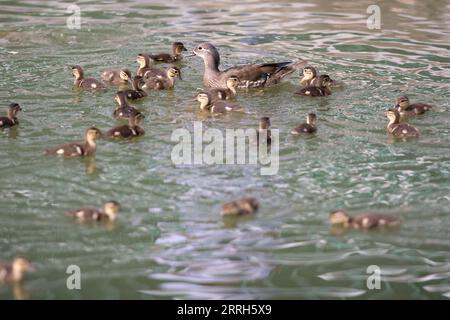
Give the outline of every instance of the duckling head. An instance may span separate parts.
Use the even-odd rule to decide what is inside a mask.
[[[311,66],[305,66],[303,70],[303,80],[310,80],[316,77],[317,76],[317,72],[315,68]]]
[[[172,79],[175,79],[173,78],[178,77],[181,81],[182,79],[181,74],[181,70],[177,67],[171,66],[173,67],[169,67],[167,71],[167,76]]]
[[[123,106],[127,104],[127,100],[126,93],[122,91],[117,91],[119,92],[116,92],[115,98],[114,98],[117,103],[119,106]]]
[[[400,113],[395,109],[389,109],[386,113],[387,118],[389,119],[389,123],[392,124],[399,123],[400,119]]]
[[[117,217],[118,213],[120,209],[120,205],[118,202],[114,201],[109,201],[105,203],[103,208],[104,212],[109,218],[111,220],[115,220]]]
[[[95,145],[95,141],[101,136],[101,131],[95,127],[91,127],[87,129],[85,135],[86,141],[91,145]]]
[[[182,42],[174,42],[172,45],[173,52],[178,55],[180,55],[183,51],[187,51],[187,50]]]
[[[132,126],[137,126],[139,125],[141,120],[145,118],[145,116],[141,113],[140,112],[135,115],[130,117],[129,120],[129,125]]]
[[[306,120],[307,124],[309,124],[313,126],[317,123],[316,122],[317,118],[315,113],[309,113],[307,116]]]
[[[320,75],[318,78],[318,83],[320,87],[328,87],[332,85],[333,81],[329,76],[330,75],[323,74],[325,75]]]
[[[13,260],[12,265],[12,271],[14,280],[20,281],[23,277],[24,273],[31,270],[32,268],[31,262],[26,258],[24,257],[18,257]]]
[[[71,67],[72,73],[74,77],[78,80],[83,78],[84,74],[82,67],[79,65],[75,65]]]
[[[346,212],[341,210],[330,212],[329,219],[330,224],[335,225],[344,225],[348,224],[351,220],[351,218]]]
[[[140,68],[148,67],[150,64],[151,59],[149,55],[148,54],[140,53],[137,57],[136,62],[139,64]]]
[[[227,79],[226,84],[228,89],[229,88],[231,90],[235,91],[235,90],[238,86],[240,82],[240,81],[239,77],[235,76],[231,76]]]
[[[209,94],[205,92],[201,92],[197,94],[196,99],[199,103],[200,101],[200,108],[203,109],[207,109],[208,105],[209,106],[211,99]]]
[[[268,117],[261,117],[260,120],[259,124],[259,128],[260,130],[265,129],[269,129],[271,125],[270,120],[270,118]]]
[[[200,44],[193,50],[193,54],[203,58],[204,61],[209,61],[211,58],[216,67],[218,67],[220,63],[220,57],[219,53],[215,47],[210,43],[205,42]]]
[[[401,110],[405,110],[409,105],[409,98],[406,96],[399,96],[401,97],[397,97],[395,101],[395,108],[399,108]]]
[[[19,111],[23,111],[18,103],[11,103],[9,106],[8,111],[8,115],[12,117],[16,116]]]
[[[119,73],[119,77],[126,82],[128,82],[131,78],[132,76],[130,70],[126,69],[121,69]]]

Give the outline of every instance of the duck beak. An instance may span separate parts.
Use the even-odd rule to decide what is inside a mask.
[[[196,54],[193,50],[190,54],[185,55],[185,57],[191,57],[196,56]]]

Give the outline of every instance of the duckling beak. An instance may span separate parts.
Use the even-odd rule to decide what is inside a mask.
[[[393,107],[395,108],[399,108],[400,106],[401,105],[397,104]]]
[[[178,78],[181,80],[183,80],[180,72],[178,75]]]
[[[182,50],[183,51],[188,51],[184,46]]]

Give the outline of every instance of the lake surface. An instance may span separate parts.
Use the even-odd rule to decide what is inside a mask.
[[[81,30],[66,27],[68,1],[0,1],[0,83],[1,109],[14,100],[22,105],[19,128],[0,131],[0,261],[24,254],[32,261],[35,269],[19,287],[0,286],[0,298],[69,299],[444,299],[450,297],[450,5],[448,1],[377,1],[381,9],[381,30],[368,30],[366,9],[373,1],[344,2],[338,1],[215,1],[77,1],[81,8]],[[134,104],[147,116],[142,123],[147,135],[132,141],[99,141],[95,161],[41,156],[44,148],[82,139],[84,130],[92,124],[104,130],[121,123],[113,119],[115,86],[104,93],[80,93],[72,90],[73,80],[69,67],[77,63],[83,66],[87,75],[99,78],[103,69],[128,67],[135,73],[137,53],[167,51],[173,41],[181,41],[191,50],[200,42],[211,41],[221,52],[222,67],[259,61],[283,61],[301,58],[346,84],[326,98],[293,97],[299,78],[298,74],[274,88],[239,93],[238,102],[246,108],[247,114],[209,117],[199,112],[193,97],[202,83],[203,62],[195,56],[181,62],[183,77],[172,92],[151,92],[148,98]],[[194,120],[203,120],[203,128],[254,128],[262,116],[270,116],[273,128],[280,129],[280,165],[278,175],[261,176],[259,165],[219,165],[175,166],[169,157],[175,144],[169,137],[178,128],[192,129]],[[433,112],[409,121],[423,133],[418,141],[391,141],[387,136],[385,111],[399,94],[408,94],[411,100],[434,104]],[[365,232],[336,232],[326,223],[330,211],[341,208],[353,213],[372,211],[396,215],[404,221],[399,229]],[[123,208],[116,224],[78,224],[63,215],[66,210],[82,207],[98,207],[111,198],[120,202]],[[244,195],[259,198],[260,210],[253,218],[231,221],[220,218],[221,204]],[[312,138],[293,138],[289,131],[314,110],[318,117],[318,133]],[[66,289],[66,267],[77,264],[81,269],[81,290]],[[367,289],[367,271],[369,265],[381,267],[381,289]]]

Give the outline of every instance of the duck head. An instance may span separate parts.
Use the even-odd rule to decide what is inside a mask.
[[[389,109],[386,113],[386,115],[389,120],[389,124],[394,124],[399,123],[400,119],[400,113],[395,109]]]
[[[101,136],[101,131],[95,127],[91,127],[87,129],[85,134],[85,138],[88,144],[92,146],[95,146],[95,143],[97,139]]]
[[[209,94],[205,92],[201,92],[197,94],[196,99],[199,103],[200,101],[200,107],[202,110],[207,108],[210,104],[211,99]]]
[[[236,88],[239,86],[240,82],[240,81],[239,77],[235,76],[230,76],[227,80],[226,82],[227,88],[236,93]]]
[[[15,117],[19,111],[23,111],[18,103],[11,103],[8,108],[8,117],[11,118]]]
[[[307,66],[303,68],[303,79],[301,80],[306,80],[308,81],[313,79],[317,76],[317,72],[315,68],[311,66]]]
[[[130,70],[126,69],[121,69],[119,73],[119,77],[125,82],[129,82],[132,76]]]
[[[210,43],[206,42],[198,45],[193,51],[193,55],[195,55],[203,58],[203,59],[207,64],[211,64],[211,66],[218,67],[220,63],[220,56],[218,50]]]
[[[125,92],[121,91],[117,91],[115,96],[115,100],[120,107],[128,105],[127,97]]]
[[[307,124],[312,125],[310,126],[315,126],[316,124],[316,122],[317,118],[315,113],[309,113],[307,116],[306,120]]]
[[[136,59],[137,64],[138,63],[140,68],[148,67],[149,66],[151,61],[152,61],[149,55],[147,54],[142,53],[138,54],[138,55]]]

